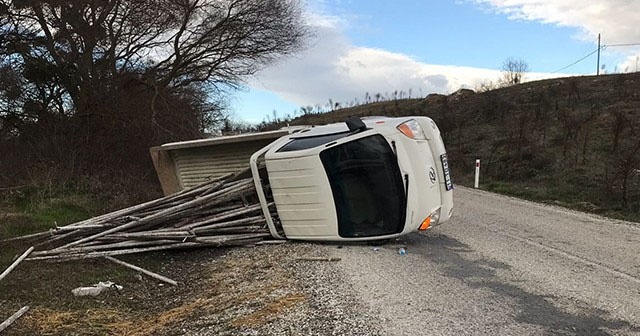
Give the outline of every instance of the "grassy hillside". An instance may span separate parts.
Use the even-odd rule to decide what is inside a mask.
[[[431,95],[423,99],[410,99],[380,102],[319,114],[309,114],[294,120],[291,124],[317,124],[343,120],[348,116],[384,115],[389,116],[426,115],[434,119],[440,127],[449,153],[455,181],[460,184],[471,184],[473,176],[475,159],[482,158],[482,188],[545,202],[549,202],[620,218],[640,220],[640,73],[611,75],[574,77],[531,82],[482,93],[463,90],[449,96]]]

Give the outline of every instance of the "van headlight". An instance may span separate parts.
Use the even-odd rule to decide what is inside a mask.
[[[410,138],[416,140],[428,140],[420,124],[416,120],[412,119],[405,122],[396,127],[401,133]]]
[[[440,207],[439,209],[432,213],[430,217],[432,218],[432,225],[436,225],[439,224],[441,209]]]

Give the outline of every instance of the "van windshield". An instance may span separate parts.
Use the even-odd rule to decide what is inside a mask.
[[[339,236],[346,238],[379,236],[398,233],[403,231],[406,211],[406,202],[403,181],[396,157],[386,140],[380,135],[372,135],[326,149],[319,154],[330,183],[337,213]]]

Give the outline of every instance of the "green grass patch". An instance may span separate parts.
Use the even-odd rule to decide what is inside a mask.
[[[91,217],[92,211],[85,206],[64,202],[54,202],[36,210],[29,216],[36,222],[44,224],[50,224],[65,225]]]
[[[30,198],[25,195],[12,200],[0,208],[5,215],[0,215],[0,239],[15,237],[46,231],[57,226],[62,226],[89,218],[96,214],[97,205],[92,204],[91,198],[77,195],[46,199]]]

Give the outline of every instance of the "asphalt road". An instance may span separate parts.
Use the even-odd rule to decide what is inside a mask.
[[[551,206],[542,205],[457,186],[455,193],[455,214],[450,222],[421,234],[413,234],[379,248],[363,245],[327,246],[331,255],[343,258],[336,265],[365,310],[370,311],[381,325],[384,334],[397,335],[640,335],[640,228],[638,224],[612,220]],[[406,244],[408,255],[398,255],[397,247]]]

